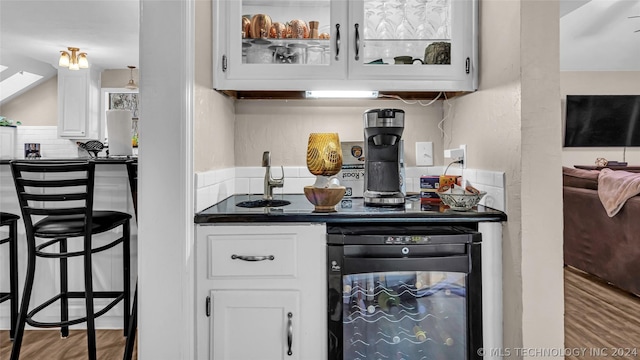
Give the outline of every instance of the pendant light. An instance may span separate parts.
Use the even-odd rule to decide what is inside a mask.
[[[134,66],[128,66],[128,67],[130,70],[130,79],[128,83],[125,87],[125,88],[130,89],[138,89],[138,85],[135,82],[133,78],[133,69],[137,68]]]

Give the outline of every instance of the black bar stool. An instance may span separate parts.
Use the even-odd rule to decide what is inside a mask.
[[[130,306],[130,215],[122,212],[93,210],[95,167],[95,163],[88,161],[50,161],[40,160],[36,162],[20,161],[11,161],[11,168],[25,225],[27,242],[27,275],[10,360],[18,360],[23,338],[25,323],[35,327],[49,328],[60,327],[62,337],[68,336],[68,329],[70,325],[86,323],[89,360],[96,360],[95,318],[104,314],[123,300],[126,314]],[[119,244],[123,245],[123,271],[124,287],[122,291],[94,291],[92,281],[92,255],[111,248]],[[60,293],[29,310],[37,258],[53,258],[60,260]],[[67,258],[82,257],[84,264],[84,291],[69,291],[67,283],[68,277]],[[47,322],[37,321],[33,316],[59,300],[62,320],[58,322]],[[106,232],[122,225],[122,236],[103,245],[92,247],[92,235]],[[72,298],[85,298],[86,316],[69,320],[68,301]],[[100,310],[94,310],[94,298],[113,299]],[[82,251],[68,251],[68,244],[73,238],[77,244],[82,244]],[[124,318],[125,335],[129,322],[128,313]],[[36,238],[43,240],[36,244]]]
[[[136,335],[137,325],[137,295],[138,285],[136,280],[135,288],[128,332],[125,347],[125,351],[123,356],[123,360],[128,360],[132,359]],[[138,163],[130,160],[126,162],[126,165],[135,214],[137,219],[137,191],[138,169]]]
[[[18,317],[18,280],[17,257],[17,221],[20,217],[14,214],[2,212],[0,212],[0,227],[9,226],[9,232],[8,237],[0,240],[0,244],[9,243],[9,279],[10,285],[9,292],[0,292],[0,303],[9,300],[10,302],[10,339],[14,340],[16,322]]]

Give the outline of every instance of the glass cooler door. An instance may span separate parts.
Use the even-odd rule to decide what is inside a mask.
[[[342,279],[343,287],[342,297],[343,307],[343,341],[344,359],[407,360],[434,359],[467,359],[467,274],[455,272],[419,271],[401,271],[343,275]]]

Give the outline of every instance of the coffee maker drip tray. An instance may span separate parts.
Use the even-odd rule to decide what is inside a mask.
[[[372,206],[389,207],[404,206],[405,202],[405,198],[403,194],[395,192],[387,193],[376,192],[367,190],[363,194],[365,206]]]

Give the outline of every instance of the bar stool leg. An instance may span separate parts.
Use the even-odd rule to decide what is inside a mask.
[[[125,347],[125,352],[122,360],[131,360],[133,354],[136,335],[137,325],[137,295],[138,285],[136,280],[136,284],[134,293],[132,310],[131,315]]]
[[[97,360],[97,353],[95,327],[94,305],[93,298],[92,273],[92,259],[90,234],[85,240],[84,270],[85,288],[85,301],[87,321],[87,339],[89,360]]]
[[[24,332],[26,321],[34,279],[36,262],[35,253],[35,244],[29,243],[28,245],[29,249],[27,259],[27,270],[24,288],[23,295],[16,325],[15,333],[10,360],[19,360],[20,353]]]
[[[60,308],[61,314],[61,321],[69,321],[68,306],[68,262],[66,257],[61,257],[59,261],[60,261],[60,285],[61,299],[60,297],[61,304]],[[64,239],[59,239],[60,253],[67,253],[67,238],[62,238]],[[60,330],[62,338],[68,337],[69,333],[69,326],[62,326]]]
[[[131,222],[127,221],[123,224],[123,238],[126,239],[123,243],[123,269],[124,309],[124,326],[123,328],[124,332],[124,336],[128,336],[128,329],[130,321],[130,308],[131,304],[130,297],[130,288],[131,286],[130,271],[130,223]]]
[[[11,298],[10,303],[10,339],[14,341],[18,316],[18,275],[17,260],[18,256],[17,241],[17,221],[13,221],[9,227],[9,235],[10,239],[9,243],[10,287]]]

